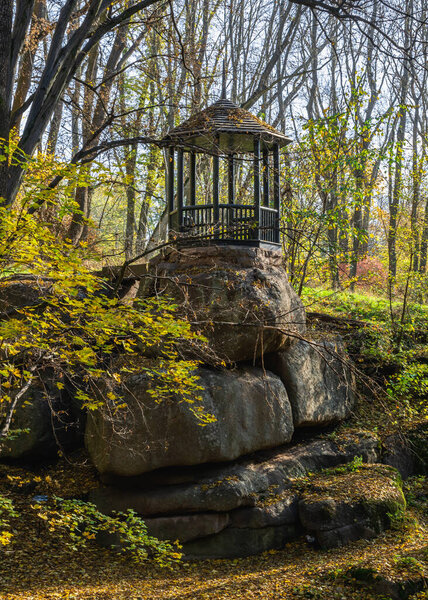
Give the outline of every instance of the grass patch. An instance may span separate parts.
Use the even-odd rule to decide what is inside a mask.
[[[388,325],[391,321],[391,309],[395,319],[401,318],[402,310],[402,302],[396,301],[390,306],[388,299],[366,293],[353,293],[345,291],[337,292],[317,288],[305,287],[301,296],[302,300],[308,311],[323,312],[334,316],[367,321],[373,324],[384,323]],[[405,316],[406,323],[411,327],[428,330],[428,304],[422,304],[413,302],[408,305]]]

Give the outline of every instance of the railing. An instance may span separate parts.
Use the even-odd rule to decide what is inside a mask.
[[[254,206],[239,204],[218,204],[218,219],[215,219],[213,203],[204,205],[186,206],[181,209],[181,220],[177,209],[170,214],[170,229],[180,234],[180,238],[184,241],[183,236],[189,240],[194,239],[210,239],[233,242],[262,241],[279,244],[279,216],[277,210],[266,207],[260,207],[260,219],[256,219],[256,211]]]
[[[260,224],[259,239],[263,241],[279,244],[280,243],[279,220],[279,215],[277,210],[272,208],[266,207],[260,207]]]

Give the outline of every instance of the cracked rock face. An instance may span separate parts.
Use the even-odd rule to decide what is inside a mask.
[[[167,516],[163,517],[145,519],[145,523],[149,534],[159,539],[166,540],[179,540],[183,543],[208,536],[217,534],[228,526],[230,521],[230,517],[228,513],[199,513],[191,515]]]
[[[143,278],[138,295],[144,297],[159,294],[171,297],[178,306],[181,314],[187,318],[207,337],[209,345],[220,357],[228,362],[251,360],[265,353],[277,351],[286,346],[293,337],[287,334],[304,334],[306,326],[305,311],[301,301],[288,281],[288,277],[282,265],[280,253],[255,248],[221,247],[187,248],[169,253],[166,257],[157,257],[148,264],[148,276]]]
[[[349,417],[356,401],[355,386],[355,381],[346,351],[340,337],[334,341],[311,341],[299,340],[292,343],[289,347],[282,351],[265,357],[265,365],[280,377],[286,387],[292,408],[294,423],[294,427],[323,426],[339,422]]]
[[[175,465],[195,465],[204,463],[230,461],[256,450],[278,446],[290,441],[293,433],[293,422],[290,405],[284,385],[278,377],[255,367],[245,367],[235,370],[214,370],[202,367],[198,372],[204,411],[214,416],[215,421],[202,427],[186,403],[177,398],[157,403],[147,391],[147,381],[143,375],[132,375],[124,379],[123,386],[119,392],[128,408],[116,414],[104,408],[89,416],[86,431],[86,444],[92,460],[100,473],[112,476],[135,476],[163,467]]]
[[[180,539],[187,558],[212,558],[246,556],[274,548],[280,548],[303,533],[325,548],[342,545],[362,537],[373,537],[390,525],[390,514],[405,507],[396,469],[379,464],[353,464],[352,459],[357,455],[368,462],[379,460],[379,446],[376,437],[361,433],[333,441],[321,439],[303,443],[287,449],[263,451],[225,466],[205,465],[205,478],[197,472],[198,482],[174,484],[167,478],[162,485],[160,472],[154,488],[152,480],[131,478],[127,488],[104,488],[92,491],[90,499],[104,513],[131,507],[144,517],[150,533],[164,539]],[[323,472],[315,473],[326,466],[333,467]]]
[[[224,512],[247,507],[255,507],[260,496],[267,498],[281,493],[290,486],[292,479],[303,476],[307,473],[349,462],[357,455],[367,462],[376,462],[380,457],[379,443],[376,437],[370,434],[359,434],[336,441],[319,439],[293,446],[265,450],[224,465],[204,465],[203,470],[199,467],[188,468],[180,479],[179,468],[174,481],[167,472],[163,482],[161,472],[157,473],[156,484],[151,474],[133,478],[116,478],[108,480],[115,485],[92,491],[90,499],[102,512],[119,511],[131,508],[143,516],[168,515],[201,512]],[[246,513],[246,520],[258,523],[260,527],[287,521],[290,514],[294,514],[295,506],[292,500],[282,498],[280,504],[262,510],[251,510]],[[234,527],[243,527],[242,514],[236,511],[233,518]],[[184,481],[186,475],[189,481]]]

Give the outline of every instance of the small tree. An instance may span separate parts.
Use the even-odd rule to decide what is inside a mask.
[[[180,349],[184,345],[201,344],[201,338],[191,330],[189,323],[176,317],[176,307],[163,298],[122,302],[105,279],[87,268],[92,257],[86,243],[77,248],[57,234],[62,230],[62,222],[55,217],[44,223],[29,213],[32,204],[42,198],[48,208],[54,206],[53,214],[67,219],[73,208],[72,193],[81,171],[40,158],[29,162],[31,168],[17,207],[12,210],[0,205],[0,287],[4,292],[18,278],[24,279],[35,292],[32,303],[23,307],[5,306],[0,314],[0,449],[9,436],[20,434],[13,430],[13,419],[20,407],[28,401],[30,389],[47,376],[60,391],[66,386],[83,411],[101,410],[105,402],[119,410],[127,410],[121,396],[107,391],[107,398],[103,397],[101,381],[109,377],[119,383],[123,374],[118,366],[112,369],[110,357],[121,354],[129,357],[124,368],[126,372],[144,372],[150,383],[150,393],[156,403],[172,395],[188,403],[190,409],[202,424],[211,421],[211,416],[205,413],[200,402],[198,379],[194,372],[199,362],[186,359]],[[72,506],[76,519],[61,517],[60,528],[70,528],[74,536],[79,534],[77,523],[94,514],[94,507]],[[13,516],[13,507],[4,499],[0,498],[0,543],[7,543],[11,537],[1,520],[3,515]],[[59,171],[66,182],[59,191],[54,192],[40,184],[43,178],[48,179]],[[131,514],[125,518],[130,534],[143,527]],[[97,521],[104,530],[110,524],[120,530],[119,522],[98,517]],[[164,556],[163,547],[159,547],[159,556]],[[44,395],[49,402],[49,392]]]

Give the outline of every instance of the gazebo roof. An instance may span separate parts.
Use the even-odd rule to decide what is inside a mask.
[[[275,144],[282,146],[289,144],[292,140],[248,111],[238,106],[229,100],[222,98],[209,107],[197,113],[177,127],[169,131],[162,141],[168,146],[179,145],[198,151],[216,154],[227,153],[243,153],[252,152],[254,148],[254,139],[260,139],[262,146],[269,149]]]

